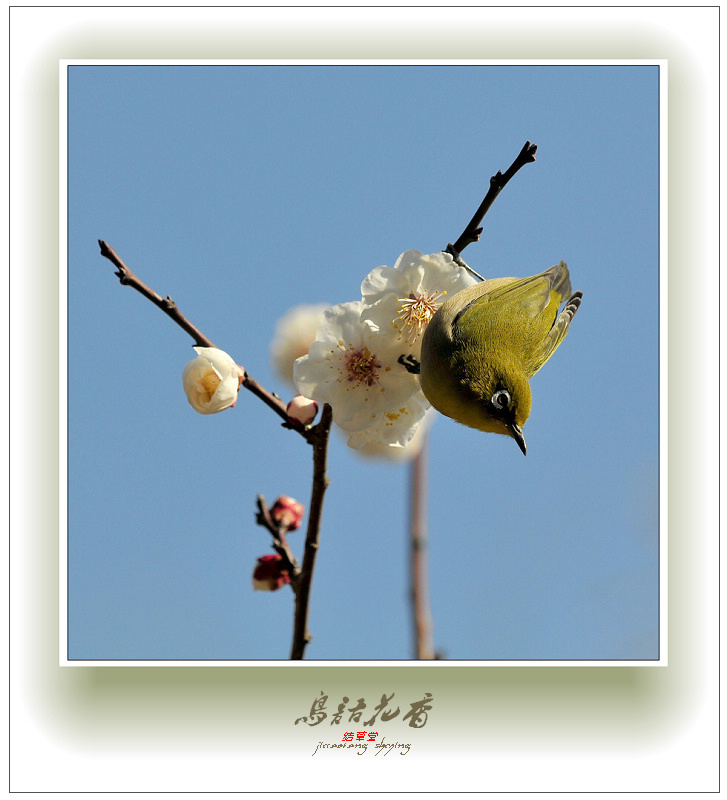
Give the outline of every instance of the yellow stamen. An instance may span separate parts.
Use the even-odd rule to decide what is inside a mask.
[[[426,294],[419,296],[410,294],[408,298],[399,298],[398,301],[402,304],[397,314],[397,318],[393,320],[394,325],[399,329],[401,324],[409,329],[407,340],[408,344],[412,344],[423,332],[434,314],[441,304],[439,300],[447,291],[442,291],[430,296]]]
[[[207,394],[207,401],[211,400],[221,381],[220,377],[213,369],[209,369],[199,381]]]

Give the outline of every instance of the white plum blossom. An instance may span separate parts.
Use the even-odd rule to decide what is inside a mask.
[[[323,318],[323,313],[328,306],[324,303],[314,305],[299,305],[289,310],[277,323],[274,337],[270,346],[270,355],[272,363],[278,376],[294,387],[293,366],[296,359],[308,353],[309,347],[315,339],[317,329]]]
[[[444,301],[461,290],[478,282],[464,267],[457,265],[450,253],[440,252],[426,255],[417,250],[408,250],[399,256],[394,267],[380,266],[371,271],[360,286],[365,306],[361,319],[372,325],[379,334],[391,337],[398,342],[400,354],[407,353],[419,360],[421,349],[421,337],[434,313]]]
[[[430,407],[419,386],[418,379],[400,363],[400,356],[420,358],[421,337],[432,316],[446,298],[476,283],[476,279],[449,254],[442,252],[426,255],[417,250],[408,250],[399,256],[394,267],[380,266],[370,272],[361,285],[362,300],[338,305],[325,310],[312,344],[296,332],[297,341],[302,349],[309,345],[308,354],[296,359],[293,373],[297,391],[309,399],[331,405],[334,421],[348,436],[348,444],[365,455],[391,457],[404,460],[416,454],[423,439],[420,424]],[[281,320],[271,352],[281,353],[290,331],[300,331],[304,317],[297,308]],[[321,307],[308,307],[319,312]],[[414,438],[419,427],[420,435]]]
[[[347,444],[365,456],[396,461],[407,461],[414,457],[421,448],[422,440],[418,434],[427,418],[427,413],[432,408],[421,391],[417,389],[404,406],[390,409],[384,414],[382,419],[363,429],[352,433]]]
[[[370,459],[395,463],[403,463],[411,461],[420,453],[426,440],[426,436],[436,415],[435,411],[430,405],[424,416],[416,426],[411,439],[404,446],[392,446],[381,440],[372,439],[357,449],[359,454]]]
[[[235,405],[240,382],[245,373],[226,352],[214,347],[193,347],[198,356],[188,363],[184,369],[182,378],[184,389],[190,404],[200,414],[211,414],[220,412]]]
[[[294,375],[297,388],[304,396],[331,406],[334,420],[349,436],[349,446],[360,448],[372,442],[401,447],[413,437],[417,425],[429,406],[419,387],[418,380],[397,362],[401,349],[397,342],[377,335],[371,326],[361,322],[362,300],[336,305],[326,310],[309,353],[295,361]]]

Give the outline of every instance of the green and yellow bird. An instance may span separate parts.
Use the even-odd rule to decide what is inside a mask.
[[[513,437],[525,455],[526,445],[522,429],[530,414],[532,399],[529,380],[550,358],[564,338],[581,303],[582,292],[572,293],[569,274],[566,263],[562,262],[539,274],[522,279],[504,278],[487,280],[461,291],[441,305],[432,318],[423,335],[420,364],[420,382],[422,390],[431,405],[443,414],[463,424],[483,431],[503,434]],[[568,298],[562,311],[558,311],[566,296]]]

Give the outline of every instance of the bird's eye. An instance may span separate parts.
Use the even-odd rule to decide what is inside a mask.
[[[511,397],[508,391],[504,389],[500,389],[494,393],[491,401],[494,407],[499,410],[504,410],[508,408],[511,402]]]

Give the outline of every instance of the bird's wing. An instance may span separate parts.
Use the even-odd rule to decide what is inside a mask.
[[[540,346],[536,348],[528,366],[529,378],[542,367],[552,355],[564,338],[571,322],[581,304],[582,292],[577,291],[569,299]]]
[[[529,378],[543,366],[560,344],[567,332],[570,323],[580,304],[581,293],[577,292],[571,296],[562,312],[558,315],[558,309],[562,302],[571,292],[571,284],[567,267],[564,261],[535,276],[500,283],[476,297],[458,312],[453,321],[453,329],[466,336],[472,330],[479,329],[483,303],[509,310],[496,314],[497,318],[506,324],[512,321],[530,320],[535,331],[543,331],[534,337],[526,335],[527,344],[523,354],[525,371]]]
[[[572,291],[567,266],[563,261],[546,271],[535,276],[519,279],[507,279],[508,282],[492,281],[498,285],[491,289],[487,289],[458,312],[453,322],[454,325],[465,325],[477,316],[473,312],[484,303],[492,303],[502,302],[517,309],[520,315],[523,311],[528,316],[535,318],[544,313],[553,301],[552,292],[557,292],[556,310],[563,298]],[[470,291],[476,291],[473,287]]]

